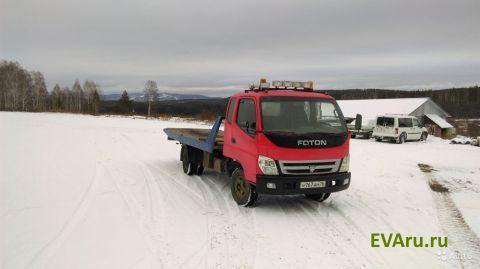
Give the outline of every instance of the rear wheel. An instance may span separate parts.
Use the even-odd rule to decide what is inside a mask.
[[[197,175],[202,175],[204,170],[204,167],[202,165],[198,165],[195,173]]]
[[[383,139],[379,137],[375,137],[375,139],[377,142],[381,142],[382,140]]]
[[[232,174],[232,179],[231,192],[234,199],[237,204],[245,207],[253,205],[256,201],[258,197],[255,187],[246,181],[244,175],[242,168],[236,168]]]
[[[199,166],[189,161],[188,154],[188,147],[186,146],[182,146],[181,152],[181,156],[183,172],[187,174],[188,175],[192,175],[197,172]]]
[[[356,138],[356,134],[353,134],[352,132],[351,137],[352,138]]]
[[[306,197],[312,200],[314,200],[318,202],[322,202],[329,198],[330,197],[330,193],[320,193],[316,194],[305,194]]]
[[[427,137],[428,137],[428,133],[424,132],[423,132],[420,139],[422,141],[426,141]]]

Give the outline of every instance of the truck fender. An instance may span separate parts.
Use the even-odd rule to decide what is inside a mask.
[[[235,160],[231,159],[229,159],[226,165],[228,175],[231,176],[234,170],[238,168],[244,169],[243,168],[240,163]]]

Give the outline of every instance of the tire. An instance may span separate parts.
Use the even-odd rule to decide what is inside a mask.
[[[330,193],[318,193],[316,194],[305,194],[305,196],[309,199],[319,202],[323,202],[324,201],[330,197]]]
[[[379,137],[375,137],[375,139],[377,142],[381,142],[382,140],[383,139]]]
[[[253,205],[256,201],[258,197],[255,187],[249,183],[245,180],[244,175],[243,169],[237,167],[232,174],[231,190],[232,196],[236,203],[241,206],[247,207]]]
[[[197,168],[195,174],[198,175],[202,175],[204,171],[204,167],[201,165],[197,165]]]
[[[406,142],[406,134],[404,133],[402,133],[399,137],[397,141],[396,140],[397,144],[402,144]]]
[[[192,175],[196,172],[198,168],[197,165],[189,161],[188,154],[188,147],[186,146],[182,146],[181,152],[181,156],[183,172],[188,175]]]
[[[364,136],[365,139],[370,139],[371,138],[371,134],[369,133],[365,135]]]
[[[428,137],[428,133],[424,132],[423,132],[421,136],[420,141],[426,141],[427,137]]]
[[[356,134],[351,134],[351,138],[356,138]]]

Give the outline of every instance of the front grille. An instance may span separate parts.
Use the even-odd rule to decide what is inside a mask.
[[[283,174],[300,175],[307,175],[322,174],[333,173],[338,171],[340,165],[341,159],[334,159],[330,160],[300,160],[302,161],[289,160],[279,161],[281,171]]]

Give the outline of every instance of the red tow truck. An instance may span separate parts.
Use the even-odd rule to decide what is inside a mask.
[[[169,140],[177,140],[181,145],[180,159],[185,173],[189,175],[201,175],[205,168],[228,174],[232,178],[231,193],[238,205],[249,206],[255,203],[259,194],[276,194],[280,195],[303,194],[308,198],[321,202],[327,199],[331,193],[347,189],[350,184],[351,174],[349,170],[349,145],[350,135],[341,111],[334,98],[325,93],[313,91],[313,82],[281,81],[268,82],[263,78],[258,85],[252,85],[249,89],[234,95],[230,98],[225,117],[218,117],[212,129],[176,128],[164,128]],[[224,131],[220,130],[220,125],[224,121]]]

